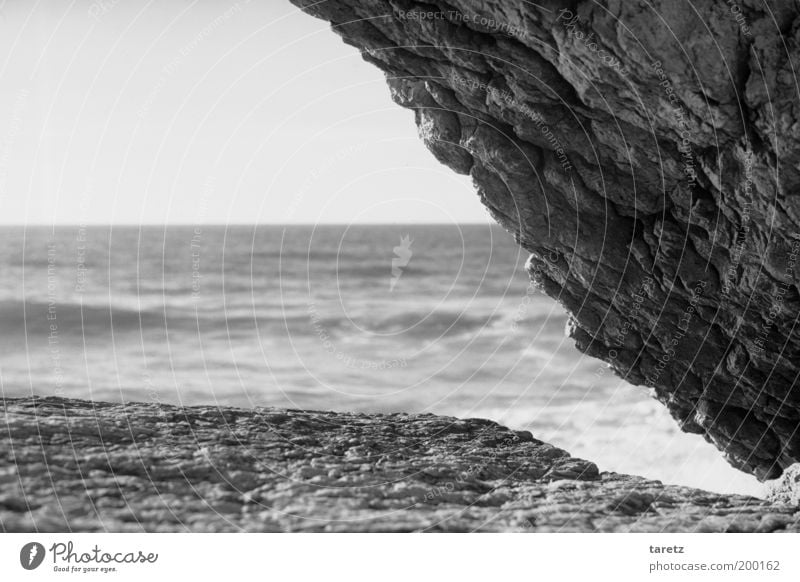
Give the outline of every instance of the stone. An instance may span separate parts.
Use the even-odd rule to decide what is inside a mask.
[[[216,408],[212,406],[178,407],[140,403],[115,404],[49,397],[0,400],[5,426],[0,432],[0,466],[5,466],[0,504],[0,532],[145,532],[308,531],[361,532],[450,531],[537,532],[592,531],[601,532],[800,531],[800,507],[743,496],[717,494],[599,470],[594,463],[571,457],[567,452],[489,421],[420,414],[364,414],[292,410]],[[180,417],[193,425],[195,430],[175,432],[172,419]],[[231,431],[247,430],[247,439],[229,439]],[[362,454],[374,460],[365,471]],[[170,441],[171,454],[165,453],[164,440]]]
[[[800,464],[796,464],[786,470],[782,476],[778,479],[769,483],[767,490],[767,498],[777,503],[783,503],[800,506]]]
[[[800,65],[800,18],[796,3],[777,3],[769,9],[743,1],[737,14],[722,0],[701,3],[692,10],[677,9],[673,0],[558,3],[517,0],[429,0],[425,5],[409,0],[291,0],[309,14],[330,21],[346,43],[359,47],[365,60],[385,70],[394,101],[413,111],[422,138],[439,161],[473,178],[480,201],[531,255],[528,264],[532,279],[571,313],[569,332],[579,349],[608,363],[631,384],[649,386],[684,431],[700,434],[717,446],[731,464],[763,480],[775,478],[800,458],[800,326],[796,325],[800,310],[800,100],[794,73]]]

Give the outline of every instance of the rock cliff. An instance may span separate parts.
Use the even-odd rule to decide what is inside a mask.
[[[142,403],[122,405],[55,398],[0,399],[0,532],[124,531],[602,531],[753,532],[800,531],[800,510],[796,505],[771,503],[750,497],[721,495],[598,470],[594,464],[574,457],[523,432],[515,432],[489,421],[406,414],[372,415],[292,410],[162,406]]]
[[[631,383],[650,387],[685,431],[700,434],[716,445],[733,465],[762,479],[773,479],[800,458],[800,333],[796,326],[800,304],[798,258],[800,254],[800,83],[798,79],[800,20],[796,2],[741,0],[684,4],[673,0],[582,2],[467,0],[454,1],[292,0],[300,8],[333,24],[333,30],[361,51],[366,60],[384,70],[395,102],[413,110],[421,136],[436,158],[457,172],[471,175],[483,204],[531,255],[528,268],[534,280],[572,314],[569,332],[580,349],[607,362]]]

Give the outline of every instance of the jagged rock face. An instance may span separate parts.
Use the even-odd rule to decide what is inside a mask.
[[[800,20],[793,2],[709,1],[691,7],[670,0],[544,3],[480,0],[412,2],[401,0],[291,0],[312,15],[329,20],[345,41],[360,48],[366,60],[385,70],[395,102],[414,110],[422,138],[438,159],[460,173],[470,173],[483,203],[531,254],[529,270],[544,291],[559,300],[573,316],[569,332],[580,349],[607,362],[631,383],[650,386],[685,431],[702,434],[719,448],[733,465],[767,480],[800,459],[800,391],[796,384],[800,363],[800,334],[797,329],[800,237],[799,86],[797,75]]]

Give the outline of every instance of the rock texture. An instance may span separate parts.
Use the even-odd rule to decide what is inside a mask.
[[[345,41],[361,49],[365,59],[386,71],[394,101],[413,110],[422,137],[435,156],[457,172],[471,174],[482,202],[531,254],[529,270],[544,291],[559,300],[573,316],[569,332],[580,350],[609,362],[618,373],[634,384],[650,386],[685,431],[702,434],[719,448],[733,465],[762,479],[772,479],[800,458],[800,333],[797,326],[800,305],[798,257],[800,253],[800,83],[798,79],[800,28],[797,3],[761,0],[709,1],[688,5],[669,0],[538,2],[519,0],[429,0],[424,4],[406,0],[291,0],[309,14],[328,20]]]
[[[767,489],[767,496],[772,502],[787,504],[796,506],[800,506],[800,464],[795,464],[784,472],[781,478],[769,483]]]
[[[54,398],[0,400],[0,530],[5,531],[421,531],[715,531],[800,531],[800,508],[742,496],[725,496],[624,475],[599,472],[597,466],[537,440],[526,432],[515,432],[489,421],[406,414],[376,415],[269,409],[250,410],[208,407],[181,408],[140,403],[123,405]]]

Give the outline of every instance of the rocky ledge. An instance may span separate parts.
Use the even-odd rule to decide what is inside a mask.
[[[141,403],[123,405],[56,398],[3,399],[0,436],[0,528],[4,531],[395,531],[665,532],[751,532],[800,531],[800,507],[743,496],[726,496],[598,470],[596,465],[534,438],[529,432],[515,432],[488,420],[451,418],[425,414],[362,414],[273,409],[241,409],[204,406],[183,408]]]

